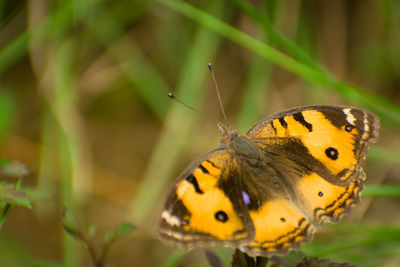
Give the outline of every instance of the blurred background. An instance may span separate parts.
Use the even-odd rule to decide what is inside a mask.
[[[95,253],[100,253],[104,235],[124,221],[138,228],[111,245],[104,266],[209,266],[201,248],[185,253],[158,240],[157,225],[164,199],[177,175],[196,157],[217,147],[219,140],[217,125],[167,98],[167,93],[172,92],[185,103],[195,107],[219,121],[223,119],[207,64],[212,62],[229,123],[244,133],[257,121],[274,112],[299,105],[320,104],[343,104],[366,108],[378,114],[381,120],[380,141],[371,148],[364,168],[367,174],[366,188],[361,203],[337,225],[326,225],[316,235],[313,243],[302,246],[301,254],[367,266],[400,266],[400,2],[395,0],[346,1],[342,0],[266,1],[194,1],[160,0],[151,1],[123,0],[116,1],[102,0],[69,1],[65,0],[1,0],[0,5],[0,158],[22,163],[31,171],[21,179],[21,187],[30,190],[33,209],[13,205],[9,208],[0,232],[0,266],[90,266],[91,260],[88,250],[64,231],[62,224],[62,208],[67,207],[83,232],[88,232]],[[213,248],[213,252],[228,266],[233,252],[232,248]]]

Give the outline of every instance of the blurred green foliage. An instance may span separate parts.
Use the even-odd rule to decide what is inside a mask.
[[[378,114],[381,120],[381,141],[371,149],[366,163],[367,183],[362,204],[353,211],[357,216],[335,226],[326,226],[313,243],[302,246],[301,255],[322,257],[338,262],[349,262],[363,266],[395,266],[400,264],[399,242],[400,146],[399,140],[400,122],[400,3],[394,0],[353,2],[349,1],[207,1],[156,0],[152,1],[133,1],[88,0],[82,1],[50,0],[46,1],[0,1],[0,158],[11,158],[3,164],[22,162],[35,172],[22,180],[24,184],[19,191],[15,181],[0,176],[0,194],[5,191],[18,198],[2,206],[0,241],[0,265],[15,266],[75,266],[88,264],[91,260],[81,246],[68,235],[83,230],[62,231],[62,206],[70,207],[92,223],[85,234],[89,238],[96,238],[103,229],[110,229],[102,237],[109,241],[133,231],[131,224],[119,224],[128,220],[138,227],[131,240],[120,240],[106,260],[122,266],[207,266],[207,258],[197,250],[185,253],[158,242],[156,230],[160,207],[172,181],[192,158],[217,146],[216,132],[211,124],[177,103],[171,103],[166,96],[171,90],[184,102],[201,110],[213,117],[221,118],[215,92],[207,70],[207,62],[213,63],[229,122],[243,132],[267,114],[296,105],[319,104],[346,104],[364,107]],[[227,266],[232,260],[233,249],[213,248],[212,253]],[[33,212],[10,205],[34,206]],[[287,256],[299,259],[295,251]],[[64,215],[64,226],[69,224]]]

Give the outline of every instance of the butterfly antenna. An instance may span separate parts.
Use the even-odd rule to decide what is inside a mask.
[[[218,85],[215,77],[213,68],[211,63],[208,63],[208,68],[212,76],[212,77],[215,87],[219,102],[222,113],[226,123],[228,124],[227,118],[224,110],[222,102],[219,91]]]
[[[176,97],[173,93],[168,93],[168,97],[176,101],[186,107],[196,112],[202,116],[214,122],[218,125],[218,122],[214,119],[202,112],[193,107],[186,104],[177,98]]]

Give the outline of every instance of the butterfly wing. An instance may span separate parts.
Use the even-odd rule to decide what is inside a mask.
[[[310,240],[316,227],[298,207],[292,203],[297,203],[296,198],[296,194],[290,184],[290,177],[299,177],[305,173],[305,169],[294,162],[283,157],[276,157],[269,155],[262,164],[251,166],[251,162],[246,164],[246,158],[242,158],[242,166],[251,171],[242,176],[244,182],[240,183],[240,189],[248,195],[248,199],[247,204],[250,216],[254,226],[255,232],[253,240],[239,248],[250,255],[256,255],[267,256],[278,253],[284,253],[289,249],[297,247],[302,243]]]
[[[247,134],[256,144],[273,157],[282,157],[291,161],[297,166],[303,169],[300,175],[289,175],[284,178],[288,181],[296,195],[293,197],[295,204],[315,225],[327,221],[336,222],[345,211],[354,203],[358,201],[359,195],[363,188],[364,173],[361,166],[370,144],[376,141],[378,137],[379,119],[374,114],[358,108],[334,106],[310,106],[297,108],[274,114],[270,118],[260,121],[249,130]]]
[[[258,207],[249,211],[255,230],[254,240],[241,249],[249,254],[266,256],[272,253],[281,253],[296,247],[301,243],[312,239],[313,233],[322,222],[327,221],[336,222],[349,208],[353,204],[359,200],[359,194],[363,188],[363,182],[365,175],[361,167],[369,145],[377,139],[378,135],[379,121],[376,115],[360,109],[355,108],[332,106],[311,106],[297,108],[275,114],[268,118],[259,122],[252,127],[247,134],[257,146],[265,152],[268,168],[258,174],[260,180],[273,181],[280,188],[286,188],[285,192],[279,192],[271,199],[258,203]]]
[[[296,108],[275,114],[270,117],[255,124],[247,133],[258,145],[268,151],[282,155],[306,166],[331,183],[339,185],[347,185],[358,178],[361,174],[360,168],[368,149],[369,145],[377,140],[379,125],[379,118],[374,114],[358,108],[334,106],[310,106]]]
[[[190,248],[196,246],[208,246],[216,243],[225,244],[230,244],[234,246],[239,246],[252,240],[254,236],[254,228],[250,218],[239,188],[235,184],[238,180],[240,169],[235,159],[235,156],[228,153],[226,149],[218,149],[207,154],[194,162],[182,173],[173,187],[167,199],[161,215],[161,219],[159,225],[159,231],[161,238],[183,248]],[[227,180],[230,183],[229,189],[225,188]]]
[[[160,220],[159,231],[162,238],[184,248],[209,245],[217,243],[234,245],[249,254],[266,256],[272,253],[281,253],[311,239],[314,231],[324,221],[335,222],[354,203],[358,201],[365,177],[361,165],[370,144],[378,138],[379,119],[373,114],[357,108],[331,106],[310,106],[297,108],[276,114],[256,124],[247,134],[251,141],[265,153],[262,160],[254,158],[247,158],[245,151],[227,147],[218,149],[207,154],[190,165],[178,179],[168,197]],[[244,148],[243,137],[229,141]],[[233,133],[230,137],[236,138]]]
[[[315,230],[316,230],[316,226],[309,221],[306,217],[289,202],[283,199],[276,198],[263,203],[259,210],[252,210],[250,213],[255,229],[255,236],[252,242],[251,242],[240,248],[250,255],[267,256],[278,253],[285,253],[289,250],[297,247],[304,242],[310,241]]]

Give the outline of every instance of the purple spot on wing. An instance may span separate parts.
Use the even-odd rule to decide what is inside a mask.
[[[242,191],[242,197],[246,205],[249,205],[250,203],[250,197],[247,193],[246,191]]]

